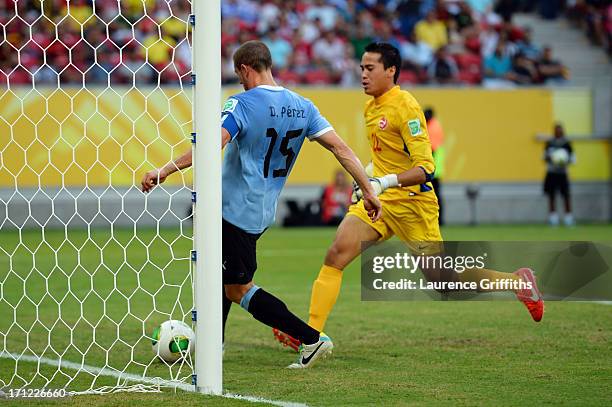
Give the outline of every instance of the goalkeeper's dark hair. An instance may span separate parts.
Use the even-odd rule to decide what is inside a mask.
[[[396,70],[394,76],[394,83],[397,83],[400,73],[402,63],[400,53],[398,49],[392,45],[388,43],[380,42],[373,42],[365,47],[365,52],[377,53],[381,55],[380,61],[381,61],[385,69],[387,69],[394,66]]]
[[[272,57],[269,49],[262,41],[251,40],[253,41],[248,41],[241,45],[235,52],[233,56],[234,65],[237,69],[242,65],[249,66],[258,72],[262,72],[272,67]]]

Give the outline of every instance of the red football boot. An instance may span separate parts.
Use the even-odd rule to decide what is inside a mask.
[[[299,347],[302,343],[300,341],[285,333],[276,328],[272,329],[275,339],[283,345],[283,346],[292,348],[295,352],[299,352]]]
[[[516,294],[518,300],[524,303],[531,315],[534,321],[538,322],[542,319],[544,311],[544,303],[543,298],[537,286],[536,279],[533,271],[528,268],[521,268],[514,272],[514,274],[519,276],[524,282],[530,282],[533,288],[529,289],[522,289],[517,291]]]

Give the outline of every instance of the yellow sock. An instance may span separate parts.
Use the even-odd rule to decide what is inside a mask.
[[[481,292],[506,291],[514,291],[511,287],[499,284],[500,288],[484,289],[480,287],[481,280],[486,279],[492,282],[511,279],[509,280],[521,281],[520,277],[516,274],[497,271],[483,268],[484,269],[466,269],[461,273],[457,273],[458,277],[461,282],[476,282],[479,286],[478,291]],[[501,288],[506,287],[508,288]]]
[[[336,301],[339,294],[342,280],[342,270],[329,266],[323,265],[320,270],[319,274],[313,285],[310,304],[308,324],[313,328],[319,331],[322,331],[328,317]]]

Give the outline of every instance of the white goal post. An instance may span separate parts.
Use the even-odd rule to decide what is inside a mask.
[[[19,0],[0,11],[0,389],[65,389],[68,394],[106,393],[120,391],[157,391],[161,387],[222,394],[221,270],[220,35],[220,0],[109,0],[73,1]],[[153,351],[154,329],[167,320],[183,320],[196,331],[195,359],[189,354],[175,362],[162,361]],[[194,149],[194,168],[175,174],[148,194],[139,191],[142,175],[190,149]]]
[[[195,289],[195,305],[197,313],[196,334],[199,340],[196,350],[195,373],[197,389],[201,392],[215,394],[222,394],[222,308],[221,209],[221,131],[220,127],[221,107],[221,15],[220,0],[195,1],[193,5],[195,21],[194,34],[193,68],[195,77],[194,98],[194,183],[196,194],[196,201],[194,207],[194,244],[196,256]]]

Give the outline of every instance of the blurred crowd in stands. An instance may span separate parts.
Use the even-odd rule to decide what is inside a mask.
[[[612,1],[608,0],[567,0],[567,17],[575,26],[583,30],[593,44],[603,47],[607,52],[609,57],[612,57]]]
[[[192,5],[186,0],[173,1],[145,0],[98,0],[94,2],[86,0],[72,0],[68,3],[64,0],[0,0],[0,24],[6,34],[0,43],[0,84],[7,82],[7,76],[11,84],[31,84],[33,79],[36,85],[51,84],[108,84],[114,85],[131,84],[138,86],[147,84],[188,82],[190,78],[191,60],[191,50],[187,39],[188,19]]]
[[[530,27],[520,27],[513,23],[513,13],[534,10],[539,3],[543,16],[547,5],[554,4],[556,11],[566,8],[574,20],[583,24],[593,41],[610,45],[610,1],[567,0],[568,5],[562,6],[563,0],[464,0],[222,0],[222,80],[224,84],[236,83],[232,58],[233,51],[243,42],[252,39],[262,39],[272,51],[275,73],[280,82],[287,84],[335,84],[343,86],[358,86],[360,82],[359,58],[370,41],[388,41],[400,50],[404,63],[399,82],[414,84],[535,84],[563,81],[568,77],[567,69],[554,58],[552,49],[542,44],[533,44]],[[0,82],[23,83],[59,83],[156,84],[187,83],[190,79],[190,48],[188,40],[190,1],[121,0],[119,7],[117,0],[71,0],[68,9],[66,0],[0,0],[0,23],[6,36],[0,44]]]

